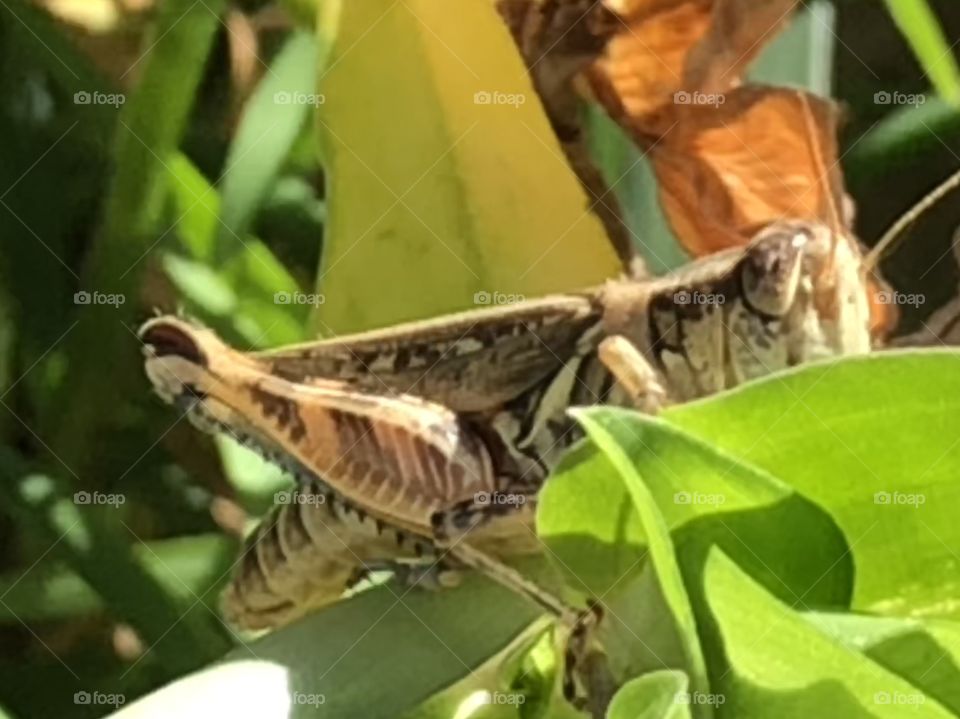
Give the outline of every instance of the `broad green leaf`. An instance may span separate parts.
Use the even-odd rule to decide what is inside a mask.
[[[311,717],[394,719],[417,707],[438,692],[461,681],[507,647],[537,619],[537,609],[514,594],[477,576],[466,577],[462,587],[440,593],[389,585],[377,587],[311,615],[234,651],[224,662],[183,679],[121,710],[113,716],[131,719],[178,716],[185,719],[208,718],[211,706],[227,717],[232,710],[263,719]]]
[[[641,473],[680,549],[684,572],[695,578],[702,569],[705,554],[715,543],[737,559],[756,579],[787,602],[804,606],[846,606],[849,600],[853,572],[846,542],[828,515],[778,480],[656,419],[623,410],[596,408],[581,411],[603,427]],[[602,601],[609,618],[599,628],[617,677],[629,677],[645,671],[684,667],[684,654],[677,634],[663,618],[670,615],[669,605],[650,574],[645,558],[646,536],[629,496],[606,454],[591,444],[575,447],[540,494],[537,527],[551,554],[565,571],[570,585]],[[797,535],[805,538],[802,546],[796,542]]]
[[[729,453],[723,452],[663,421],[623,409],[593,408],[579,412],[604,428],[643,477],[668,526],[684,542],[707,546],[716,541],[773,591],[793,600],[809,591],[806,602],[846,604],[852,580],[847,546],[830,517],[776,478]],[[637,570],[646,539],[625,488],[618,483],[608,456],[600,449],[582,446],[571,452],[540,495],[538,519],[539,533],[583,587],[596,596],[605,594],[632,569]],[[810,538],[800,552],[793,538],[796,533]],[[780,531],[787,521],[794,531],[786,536]]]
[[[954,621],[874,617],[850,614],[814,614],[805,615],[819,629],[847,647],[860,651],[885,668],[909,681],[928,695],[960,715],[960,624]]]
[[[885,0],[886,5],[894,21],[906,39],[937,92],[945,99],[955,104],[960,101],[960,68],[953,54],[953,43],[949,42],[933,10],[927,0]]]
[[[225,162],[226,167],[221,189],[222,204],[218,243],[223,257],[230,257],[229,250],[243,251],[242,238],[247,232],[252,219],[266,197],[283,163],[312,110],[323,98],[315,93],[317,55],[313,34],[305,31],[295,31],[285,43],[247,103]]]
[[[577,410],[575,415],[591,439],[603,453],[626,486],[647,537],[651,563],[671,616],[676,624],[678,636],[683,652],[691,687],[698,692],[709,692],[709,687],[704,660],[692,608],[687,596],[667,522],[659,509],[653,494],[644,482],[637,468],[607,424],[594,417],[589,411]],[[708,708],[697,708],[696,716],[706,717],[713,716]]]
[[[329,299],[318,314],[324,327],[336,332],[368,328],[488,303],[498,303],[596,284],[620,272],[619,262],[597,219],[587,211],[586,196],[565,160],[507,30],[489,0],[463,0],[458,2],[371,0],[360,2],[320,0],[318,29],[321,45],[330,45],[328,61],[321,69],[319,91],[327,101],[318,108],[318,126],[329,186],[327,238],[318,287]]]
[[[960,533],[954,510],[960,501],[960,353],[952,351],[887,352],[830,363],[818,364],[751,383],[729,393],[667,410],[662,416],[667,421],[776,476],[831,514],[850,544],[856,568],[853,608],[889,614],[957,615],[960,584],[958,577]]]
[[[725,716],[759,719],[808,719],[812,716],[842,717],[852,719],[870,719],[914,717],[952,717],[951,713],[912,684],[819,631],[800,615],[768,594],[718,548],[710,553],[705,566],[701,613],[709,613],[710,621],[704,615],[699,617],[701,626],[709,627],[710,642],[722,647],[726,661],[714,661],[709,669],[716,680],[713,694],[703,699],[721,707]]]
[[[648,674],[633,680],[622,687],[615,696],[608,710],[607,719],[690,719],[689,704],[683,702],[689,697],[687,693],[688,679],[684,673],[675,671],[662,671]]]

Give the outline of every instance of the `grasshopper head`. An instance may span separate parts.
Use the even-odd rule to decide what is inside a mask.
[[[667,276],[647,281],[628,280],[609,283],[602,296],[605,334],[623,336],[639,349],[661,374],[668,394],[677,402],[699,397],[811,360],[865,352],[870,349],[869,291],[856,245],[852,238],[834,235],[827,226],[799,221],[773,223],[759,232],[745,248],[734,248],[700,259]]]

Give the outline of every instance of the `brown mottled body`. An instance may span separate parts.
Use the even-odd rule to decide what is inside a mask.
[[[867,294],[855,246],[818,226],[784,222],[762,231],[747,248],[727,251],[689,265],[673,275],[653,280],[619,280],[597,289],[260,353],[240,353],[226,346],[209,331],[170,316],[151,320],[140,333],[147,348],[146,371],[160,395],[181,407],[204,429],[232,433],[296,475],[301,485],[324,500],[279,506],[262,524],[226,596],[227,613],[238,625],[256,628],[280,624],[339,597],[359,570],[382,561],[417,562],[439,551],[452,563],[496,568],[479,554],[500,556],[537,550],[532,514],[537,491],[562,453],[581,434],[566,414],[568,406],[601,403],[633,405],[652,410],[664,401],[683,401],[732,387],[743,381],[812,359],[869,351]],[[525,499],[513,507],[488,501],[499,496]]]

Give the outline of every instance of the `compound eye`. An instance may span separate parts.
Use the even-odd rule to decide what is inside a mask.
[[[773,228],[760,234],[749,247],[741,264],[740,274],[741,286],[747,305],[766,315],[778,317],[787,313],[792,305],[797,291],[802,263],[804,248],[812,238],[812,234],[803,227],[792,227],[786,228]]]
[[[154,357],[160,358],[173,356],[181,358],[202,367],[206,367],[206,359],[193,337],[177,324],[159,319],[145,325],[140,333],[140,338]]]

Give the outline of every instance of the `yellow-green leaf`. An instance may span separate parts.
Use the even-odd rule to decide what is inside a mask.
[[[357,330],[489,303],[503,302],[595,284],[619,272],[619,262],[597,219],[588,211],[586,196],[564,158],[510,36],[488,0],[461,0],[457,2],[372,0],[321,0],[318,27],[322,60],[319,83],[318,126],[329,186],[329,224],[319,285],[327,300],[320,313],[321,330]]]

